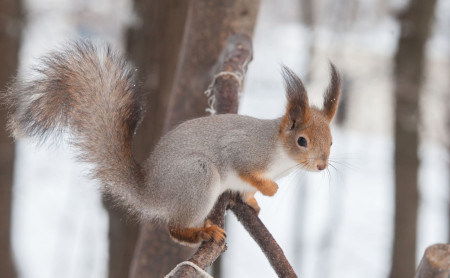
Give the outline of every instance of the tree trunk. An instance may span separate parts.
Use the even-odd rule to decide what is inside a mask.
[[[135,138],[135,153],[138,160],[143,161],[149,156],[151,151],[165,130],[165,121],[170,93],[174,82],[174,74],[178,59],[188,8],[189,1],[181,1],[135,0],[135,9],[138,13],[140,24],[131,29],[128,36],[128,51],[129,57],[136,65],[139,70],[139,76],[143,84],[143,89],[147,94],[147,112]],[[173,242],[170,238],[165,227],[148,223],[139,228],[139,235],[130,271],[130,277],[160,277],[164,275],[169,266],[175,265],[189,256],[192,252],[191,248],[181,246]]]
[[[109,196],[106,196],[103,201],[105,206],[107,209],[109,217],[109,250],[108,273],[108,278],[117,278],[128,277],[131,263],[134,252],[139,230],[139,225],[132,220],[128,221],[126,219],[126,213],[121,209],[116,207]]]
[[[448,193],[447,198],[447,241],[449,244],[450,240],[450,161],[447,161],[447,169],[448,173],[447,180]],[[448,136],[446,139],[447,149],[447,154],[450,158],[450,110],[449,108],[446,112],[446,132]],[[447,101],[447,107],[450,107],[450,91],[448,91],[447,94],[446,103]]]
[[[127,40],[128,59],[133,62],[137,68],[142,90],[147,93],[147,113],[134,139],[134,152],[137,160],[143,162],[148,156],[163,132],[164,122],[169,94],[173,80],[173,73],[175,68],[185,21],[188,2],[171,0],[167,1],[149,0],[135,0],[135,11],[138,17],[137,24],[129,30]],[[173,260],[177,262],[191,253],[189,248],[180,248],[171,241],[165,230],[149,224],[150,233],[146,234],[143,238],[152,237],[159,245],[152,246],[142,245],[137,242],[141,227],[133,221],[125,221],[124,213],[114,208],[106,200],[110,221],[110,245],[109,278],[118,278],[127,277],[138,270],[145,271],[139,275],[143,277],[158,277],[158,269],[164,260]],[[146,263],[155,263],[150,267],[143,269],[137,266],[143,261],[136,261],[132,264],[134,253],[149,252],[156,259],[152,259]],[[160,247],[170,245],[171,253]],[[138,243],[140,248],[135,248]]]
[[[411,0],[408,7],[399,17],[401,28],[401,34],[395,60],[395,91],[396,97],[395,124],[395,227],[392,266],[390,276],[392,278],[413,277],[415,268],[418,197],[417,177],[419,168],[418,145],[419,136],[418,132],[419,110],[419,94],[421,90],[425,60],[425,45],[429,35],[436,0],[425,1],[419,0]]]
[[[151,112],[147,115],[153,123],[157,122],[161,131],[166,131],[175,125],[185,120],[206,115],[207,99],[204,93],[212,79],[212,68],[216,62],[227,37],[232,33],[241,32],[251,35],[253,31],[259,4],[259,0],[233,1],[218,1],[193,0],[189,1],[170,1],[169,7],[166,6],[167,20],[164,24],[154,26],[153,34],[161,34],[164,39],[162,45],[147,45],[144,50],[160,47],[169,63],[162,58],[159,69],[154,69],[159,76],[156,80],[160,85],[150,84],[157,88],[152,95],[151,89],[148,104],[149,110],[155,108],[160,112]],[[131,278],[146,277],[161,277],[168,273],[175,265],[189,257],[191,250],[181,252],[181,246],[172,242],[168,235],[165,227],[157,229],[153,224],[146,224],[141,229],[138,244],[133,261]],[[155,133],[153,144],[157,141],[162,133]],[[146,80],[155,81],[155,77],[147,76]],[[158,44],[161,40],[154,40],[149,43]],[[156,54],[155,59],[161,59],[161,54]],[[173,32],[171,36],[167,34],[168,30]]]
[[[217,61],[228,36],[238,32],[252,36],[259,6],[259,0],[247,0],[243,1],[233,0],[208,1],[206,0],[191,0],[189,7],[188,16],[184,33],[182,50],[179,57],[179,62],[176,73],[176,83],[173,89],[170,97],[168,113],[166,123],[169,128],[174,126],[185,120],[207,115],[205,109],[209,106],[204,93],[212,79],[212,75],[213,67]]]
[[[11,194],[13,178],[14,152],[14,144],[5,128],[7,116],[6,107],[0,106],[0,272],[2,277],[16,277],[16,273],[12,259],[10,226],[11,218]],[[0,2],[0,54],[2,65],[0,68],[0,90],[4,89],[12,76],[16,74],[18,59],[19,44],[21,33],[21,1],[15,0],[4,0]]]

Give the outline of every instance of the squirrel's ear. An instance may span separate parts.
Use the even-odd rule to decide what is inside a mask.
[[[282,66],[282,73],[288,102],[287,106],[286,115],[289,121],[290,129],[293,129],[296,125],[308,122],[310,117],[309,107],[309,103],[306,91],[302,82],[300,79],[292,70],[285,66]]]
[[[340,76],[333,63],[330,62],[331,76],[331,78],[330,83],[324,96],[324,103],[323,112],[330,123],[333,118],[337,110],[340,95],[341,89],[341,81]]]

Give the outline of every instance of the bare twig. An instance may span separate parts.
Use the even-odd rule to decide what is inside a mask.
[[[239,197],[241,196],[235,196],[234,203],[230,208],[244,227],[250,234],[260,247],[269,261],[275,271],[279,277],[297,277],[292,267],[287,260],[282,250],[273,237],[259,218],[254,210]]]
[[[446,278],[450,277],[450,244],[436,244],[427,248],[415,275],[415,278]]]
[[[237,113],[238,103],[238,93],[242,90],[242,85],[247,67],[252,58],[252,49],[251,40],[248,36],[241,34],[235,34],[228,38],[224,51],[217,64],[213,80],[206,94],[213,98],[211,103],[211,108],[217,113]],[[283,252],[270,233],[258,217],[254,210],[241,199],[240,195],[229,192],[225,192],[218,200],[208,218],[221,227],[223,227],[225,210],[229,208],[232,210],[238,219],[259,245],[277,274],[281,277],[297,277],[292,268],[285,257]],[[189,261],[204,269],[211,265],[226,249],[226,243],[218,244],[211,242],[203,242],[199,248]],[[172,277],[195,277],[199,274],[196,269],[188,265],[181,265]]]
[[[242,90],[244,79],[248,64],[252,59],[252,47],[251,40],[246,34],[236,34],[229,37],[222,53],[216,66],[214,77],[206,93],[206,95],[210,97],[210,105],[213,110],[211,111],[218,114],[237,113],[238,107],[238,100],[239,94]]]

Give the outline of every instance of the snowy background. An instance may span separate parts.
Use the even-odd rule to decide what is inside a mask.
[[[254,59],[250,66],[239,113],[262,118],[274,118],[283,114],[285,102],[279,64],[286,64],[302,76],[310,76],[305,82],[312,102],[320,106],[328,80],[328,60],[333,61],[348,80],[346,91],[348,101],[345,122],[332,126],[333,138],[330,170],[322,173],[296,172],[279,181],[280,189],[275,197],[256,196],[262,209],[260,216],[274,236],[301,277],[354,277],[383,278],[389,274],[393,234],[394,200],[393,165],[393,106],[392,61],[399,35],[399,27],[393,16],[406,2],[401,0],[357,1],[349,21],[345,5],[338,5],[341,1],[318,1],[319,21],[314,32],[300,24],[298,0],[263,0],[254,39]],[[14,255],[22,278],[84,277],[106,278],[108,220],[96,185],[84,177],[86,166],[76,162],[65,144],[55,144],[39,148],[24,139],[17,143],[12,230]],[[421,109],[423,114],[420,154],[422,161],[419,177],[421,198],[419,215],[417,261],[422,255],[427,245],[439,242],[447,242],[449,161],[444,120],[447,112],[450,27],[450,2],[439,0],[433,35],[428,44],[427,82]],[[70,39],[86,37],[109,42],[121,51],[126,28],[133,20],[131,3],[126,0],[77,1],[73,0],[27,0],[28,21],[21,50],[20,74],[27,74],[26,70],[41,55]],[[224,255],[224,277],[275,277],[274,273],[256,244],[230,213],[227,217],[228,250]],[[310,43],[314,43],[314,53],[310,48]]]

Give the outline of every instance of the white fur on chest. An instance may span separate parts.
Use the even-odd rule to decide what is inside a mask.
[[[269,167],[265,173],[266,177],[275,180],[279,179],[287,175],[293,171],[298,163],[290,158],[281,146],[277,146],[276,150],[271,162],[269,163]],[[256,190],[256,188],[241,179],[238,174],[236,170],[233,169],[224,175],[220,180],[222,192],[228,190],[243,192],[252,192]]]
[[[276,150],[276,152],[273,158],[271,163],[270,163],[268,171],[266,173],[267,177],[273,180],[277,180],[288,175],[290,173],[299,165],[299,163],[291,158],[281,146],[277,145]]]

